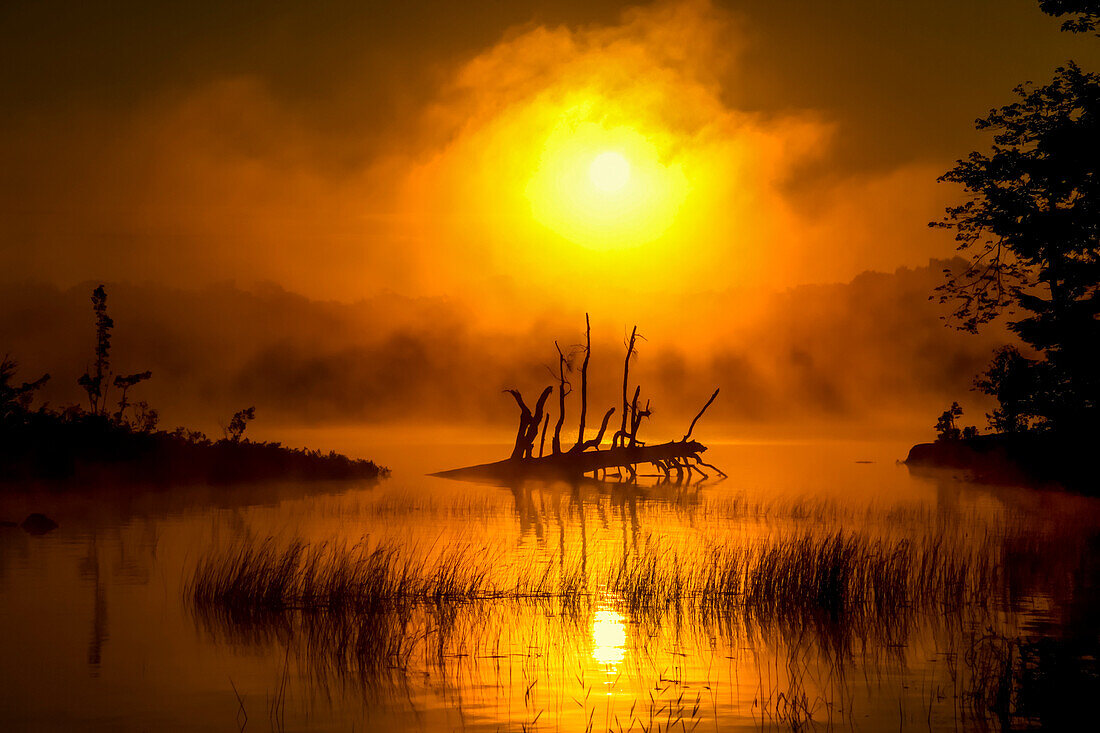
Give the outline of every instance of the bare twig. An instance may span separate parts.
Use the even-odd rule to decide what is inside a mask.
[[[719,393],[719,389],[716,389],[707,402],[692,421],[687,432],[682,440],[686,442],[690,437],[697,422],[717,397]]]

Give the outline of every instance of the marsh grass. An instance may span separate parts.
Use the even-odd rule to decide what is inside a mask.
[[[596,609],[613,608],[627,619],[627,644],[640,664],[659,636],[662,650],[644,664],[665,665],[668,645],[697,650],[711,648],[718,637],[727,648],[792,649],[788,669],[760,687],[757,713],[792,731],[811,726],[833,713],[839,697],[845,717],[854,714],[843,690],[844,665],[863,654],[897,654],[899,669],[909,641],[935,628],[938,638],[962,638],[980,628],[996,628],[998,633],[957,653],[964,666],[954,687],[954,709],[990,725],[1034,719],[1035,695],[1050,658],[1016,642],[1003,617],[1016,602],[1053,588],[1080,564],[1080,544],[1056,534],[1003,525],[985,533],[956,532],[942,526],[919,532],[848,531],[819,527],[684,538],[646,535],[637,542],[558,551],[441,539],[429,545],[370,537],[356,544],[266,540],[215,548],[198,560],[184,591],[202,627],[231,641],[294,648],[299,668],[326,689],[336,680],[375,696],[402,697],[430,672],[440,689],[471,687],[492,665],[533,670],[524,685],[523,716],[528,729],[567,714],[533,682],[557,677],[550,659],[584,658]],[[696,690],[658,685],[667,699],[636,697],[636,706],[600,709],[609,728],[691,728],[703,716]],[[584,703],[585,724],[592,724],[594,708]],[[811,682],[806,676],[812,667],[826,670]],[[936,699],[929,698],[925,715],[930,719]]]
[[[549,615],[565,618],[589,617],[597,604],[611,604],[643,627],[678,626],[686,621],[703,628],[724,627],[729,635],[753,628],[810,629],[840,651],[856,639],[882,644],[902,644],[916,616],[948,616],[965,608],[984,612],[1005,594],[997,589],[1003,575],[995,559],[997,548],[982,544],[961,545],[936,534],[918,540],[874,538],[842,531],[821,533],[810,530],[745,542],[711,542],[675,547],[650,538],[637,550],[593,558],[578,552],[557,556],[515,553],[458,543],[424,549],[391,540],[344,545],[267,540],[212,551],[200,559],[184,591],[192,607],[210,623],[252,635],[285,635],[304,623],[311,637],[330,639],[329,649],[369,656],[373,663],[400,667],[431,635],[439,658],[458,642],[479,645],[475,621],[472,634],[455,634],[462,619],[474,618],[492,603],[530,603]]]
[[[565,572],[553,577],[551,563],[544,563],[542,572],[529,568],[515,571],[516,582],[507,586],[493,580],[503,569],[486,551],[462,544],[431,553],[408,552],[403,544],[392,540],[371,546],[366,541],[353,545],[322,544],[314,546],[296,539],[282,545],[271,539],[256,543],[247,543],[209,554],[200,560],[184,591],[194,604],[249,611],[351,611],[363,613],[391,611],[421,604],[441,605],[509,598],[567,598],[570,581]]]
[[[658,540],[647,541],[642,549],[595,562],[575,555],[558,559],[503,558],[489,550],[460,544],[425,553],[393,540],[352,545],[310,544],[296,539],[283,544],[270,539],[212,551],[199,560],[184,593],[196,607],[216,606],[241,612],[324,611],[381,612],[423,604],[446,605],[498,600],[546,599],[571,605],[610,595],[632,613],[660,610],[731,610],[765,618],[807,611],[837,619],[872,618],[919,607],[946,609],[989,604],[1000,576],[990,546],[960,547],[933,535],[920,540],[871,538],[855,533],[806,531],[787,536],[765,538],[755,544],[706,543],[689,550],[666,547]]]

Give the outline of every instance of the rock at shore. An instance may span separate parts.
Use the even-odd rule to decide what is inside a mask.
[[[1068,436],[1051,433],[987,434],[961,440],[945,440],[915,445],[910,449],[906,462],[907,466],[919,468],[959,469],[967,472],[973,480],[986,483],[1013,484],[1057,484],[1078,492],[1100,495],[1100,473],[1092,456],[1098,440],[1081,436]]]
[[[29,534],[34,535],[44,535],[58,528],[58,524],[46,515],[39,513],[31,513],[20,525],[23,530]]]

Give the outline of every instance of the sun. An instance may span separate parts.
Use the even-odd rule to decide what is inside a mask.
[[[643,127],[627,125],[609,126],[593,121],[577,121],[572,114],[563,114],[542,143],[534,169],[525,190],[534,220],[565,239],[592,250],[609,250],[636,247],[660,239],[674,222],[690,188],[682,165],[668,152],[675,148],[667,135]]]
[[[606,151],[598,155],[593,159],[588,171],[590,180],[595,187],[607,193],[613,193],[620,190],[628,183],[631,173],[631,167],[629,161],[620,153],[613,151]]]

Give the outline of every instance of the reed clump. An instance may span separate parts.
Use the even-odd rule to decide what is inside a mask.
[[[811,612],[836,620],[872,621],[915,608],[949,610],[970,605],[988,606],[999,576],[989,548],[950,547],[942,538],[876,540],[854,533],[805,531],[750,543],[706,543],[678,552],[653,540],[641,550],[614,557],[570,557],[569,562],[539,562],[527,557],[505,558],[487,549],[458,544],[435,552],[420,552],[393,541],[357,545],[308,544],[298,539],[282,544],[269,540],[212,551],[199,560],[185,591],[195,606],[271,612],[291,611],[376,612],[424,604],[455,605],[498,600],[544,599],[571,605],[612,598],[630,612],[736,612],[764,620]]]
[[[806,529],[751,539],[741,536],[674,544],[671,537],[652,538],[631,549],[603,548],[557,555],[458,543],[421,547],[392,540],[340,544],[268,539],[213,549],[200,558],[183,590],[198,622],[210,633],[230,641],[287,646],[318,679],[349,681],[376,692],[409,684],[411,668],[447,676],[480,659],[501,659],[501,630],[533,615],[552,619],[555,639],[531,641],[539,648],[561,648],[586,640],[596,609],[615,608],[642,639],[665,630],[698,629],[727,638],[794,639],[799,649],[808,642],[831,659],[849,659],[858,648],[901,648],[924,621],[976,626],[1010,596],[1005,587],[1011,574],[1002,568],[1005,537],[965,542],[941,533],[893,538],[849,532]],[[797,698],[808,707],[772,710],[775,715],[808,716],[816,704]]]
[[[855,638],[872,639],[887,644],[901,643],[918,616],[953,614],[967,608],[984,615],[1003,594],[997,590],[1002,576],[988,556],[996,550],[992,543],[971,547],[954,546],[937,536],[921,539],[875,539],[840,531],[828,533],[805,531],[788,536],[772,537],[753,544],[711,544],[696,551],[674,552],[655,543],[644,552],[620,558],[608,574],[606,588],[634,618],[655,620],[686,615],[701,623],[739,624],[748,629],[811,629],[840,646]]]
[[[300,540],[293,540],[283,546],[269,539],[256,544],[244,544],[206,555],[197,566],[185,591],[196,605],[271,611],[295,610],[373,612],[410,604],[456,602],[493,597],[497,593],[487,582],[487,568],[472,561],[473,555],[460,548],[447,551],[432,559],[403,552],[399,544],[387,543],[370,547],[364,543],[350,546],[327,544],[312,545]]]

